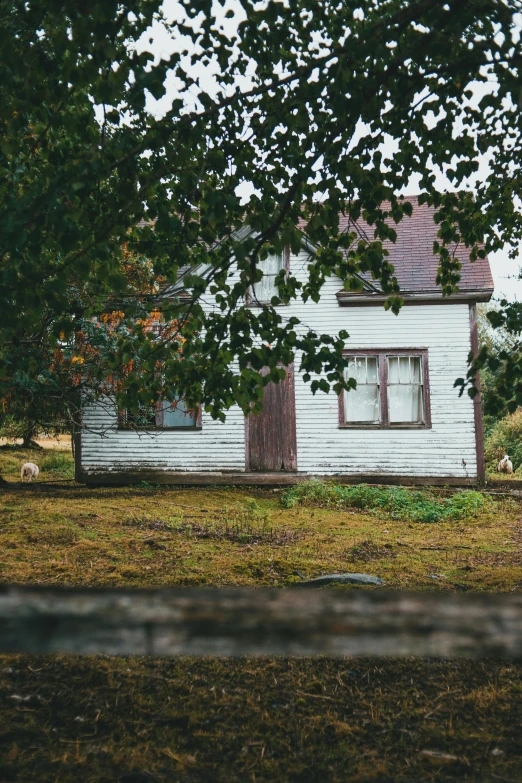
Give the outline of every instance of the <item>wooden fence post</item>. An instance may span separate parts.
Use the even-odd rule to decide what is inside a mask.
[[[0,653],[56,653],[173,656],[180,655],[373,656],[480,657],[522,659],[522,595],[500,594],[411,593],[353,589],[327,589],[312,591],[293,589],[155,589],[147,590],[0,586]]]

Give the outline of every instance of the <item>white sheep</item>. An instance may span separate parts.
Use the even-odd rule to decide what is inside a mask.
[[[39,469],[37,465],[31,462],[27,462],[22,465],[21,470],[21,479],[23,483],[25,476],[28,481],[32,481],[32,477],[37,478],[39,474]]]
[[[497,466],[497,472],[509,474],[513,474],[513,465],[508,455],[505,455],[499,462]]]

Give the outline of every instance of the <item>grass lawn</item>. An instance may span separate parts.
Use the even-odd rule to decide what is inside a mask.
[[[522,666],[506,663],[402,660],[384,661],[309,659],[183,659],[164,661],[146,659],[1,656],[0,661],[0,781],[218,781],[289,782],[328,781],[522,781]],[[67,452],[40,453],[0,448],[0,465],[4,479],[18,483],[21,462],[34,460],[42,469],[38,482],[0,488],[0,578],[2,582],[121,586],[214,585],[289,585],[306,577],[339,571],[365,572],[384,578],[389,589],[519,591],[522,587],[522,525],[519,502],[505,496],[493,499],[436,492],[418,495],[411,510],[396,489],[393,507],[374,507],[385,496],[374,497],[359,509],[360,498],[337,500],[316,493],[294,497],[294,506],[280,490],[244,488],[160,488],[142,487],[86,489],[72,482],[72,459]],[[438,522],[418,522],[419,508],[424,515],[444,512]]]

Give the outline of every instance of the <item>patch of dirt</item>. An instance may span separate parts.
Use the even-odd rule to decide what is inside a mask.
[[[171,529],[172,525],[167,520],[159,519],[152,519],[148,517],[128,517],[122,520],[121,524],[126,527],[131,527],[144,530],[158,530],[163,531]]]
[[[373,540],[365,539],[352,546],[347,552],[347,556],[359,561],[366,562],[383,558],[394,558],[397,556],[393,551],[393,544],[385,544],[381,546],[377,545]]]
[[[51,528],[44,526],[40,529],[32,532],[28,534],[27,539],[28,543],[37,544],[60,545],[77,543],[79,536],[78,532],[74,527],[65,525],[56,525]]]
[[[289,528],[258,527],[246,525],[222,524],[211,525],[207,526],[199,523],[187,523],[179,526],[175,532],[202,539],[211,539],[242,544],[268,544],[274,546],[281,546],[295,544],[304,534],[300,531]]]
[[[25,782],[95,783],[153,781],[157,783],[371,783],[450,783],[493,783],[497,780],[518,781],[522,774],[522,747],[519,740],[522,717],[522,666],[508,663],[465,661],[286,659],[239,659],[199,658],[165,659],[55,656],[0,656],[0,780]]]

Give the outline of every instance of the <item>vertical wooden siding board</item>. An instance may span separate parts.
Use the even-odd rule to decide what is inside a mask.
[[[270,382],[264,389],[264,406],[262,411],[256,415],[250,414],[248,427],[249,469],[255,471],[270,471],[295,470],[297,464],[296,449],[295,402],[294,377],[293,365],[286,369],[285,379],[276,384]],[[269,373],[269,368],[263,368],[261,374],[265,376]]]
[[[250,471],[250,426],[249,417],[245,415],[244,420],[244,453],[245,471]]]
[[[287,470],[297,471],[297,451],[296,428],[296,415],[295,392],[295,370],[293,362],[287,369],[287,404],[288,408],[286,414],[288,425],[287,435],[288,441],[286,445],[287,465]]]

